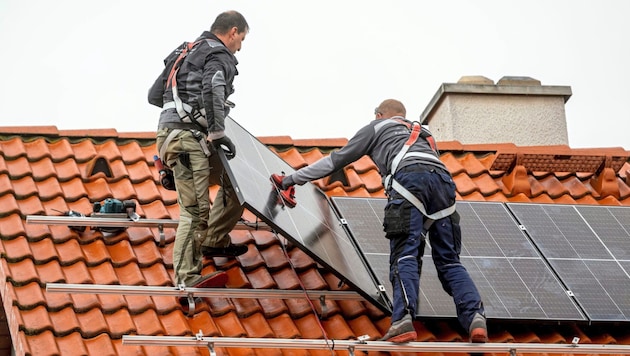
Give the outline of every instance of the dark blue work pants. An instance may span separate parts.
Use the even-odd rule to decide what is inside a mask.
[[[424,224],[426,217],[421,214],[419,210],[395,191],[390,191],[388,204],[385,209],[384,227],[390,242],[390,272],[389,276],[393,292],[393,308],[392,321],[398,321],[408,312],[415,317],[418,300],[421,268],[427,232],[432,251],[432,255],[439,279],[445,291],[453,297],[459,322],[467,331],[475,313],[485,315],[480,295],[468,272],[460,262],[461,242],[461,232],[459,224],[459,215],[455,213],[447,217],[434,221],[426,231]],[[423,203],[428,215],[446,208],[455,202],[455,185],[449,173],[439,168],[421,165],[415,165],[398,170],[394,178]]]

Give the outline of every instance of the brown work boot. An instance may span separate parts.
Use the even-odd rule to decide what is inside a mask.
[[[473,319],[469,328],[470,342],[473,343],[486,343],[488,340],[487,328],[486,323],[486,318],[480,314],[476,313],[473,318]]]
[[[403,318],[393,323],[392,324],[386,334],[381,338],[377,341],[388,341],[396,343],[403,343],[413,341],[417,339],[417,334],[413,325],[412,318],[410,314],[406,314]]]

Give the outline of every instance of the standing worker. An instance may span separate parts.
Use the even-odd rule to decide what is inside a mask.
[[[215,272],[205,276],[201,275],[204,256],[238,256],[248,251],[245,244],[233,244],[228,234],[242,216],[243,210],[219,159],[216,149],[222,149],[230,160],[236,153],[233,143],[225,134],[224,121],[231,103],[227,99],[233,92],[233,81],[238,72],[236,67],[238,62],[234,54],[240,50],[249,28],[245,18],[237,11],[226,11],[217,16],[209,31],[204,31],[194,43],[185,43],[177,48],[164,60],[165,68],[149,91],[148,102],[162,108],[158,126],[156,143],[159,155],[166,166],[173,170],[180,214],[173,253],[173,260],[176,284],[199,288],[223,285],[227,277],[224,272]],[[212,208],[209,197],[209,184],[221,184]]]
[[[288,176],[272,175],[272,180],[278,189],[286,190],[296,184],[300,185],[326,176],[368,154],[380,170],[388,198],[384,216],[384,230],[390,242],[389,276],[393,292],[393,309],[390,328],[380,340],[402,343],[416,340],[417,336],[413,323],[418,301],[421,263],[428,233],[434,263],[444,290],[453,297],[459,322],[469,333],[471,342],[481,343],[487,341],[487,333],[485,313],[479,292],[464,266],[460,263],[461,235],[459,216],[455,210],[455,185],[449,172],[440,160],[433,138],[428,130],[405,119],[406,109],[400,101],[389,99],[382,102],[374,111],[376,118],[357,132],[344,147]]]

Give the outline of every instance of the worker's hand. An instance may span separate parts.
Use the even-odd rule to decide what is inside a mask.
[[[292,186],[296,184],[293,179],[291,174],[290,176],[285,176],[282,181],[282,189],[285,190]]]
[[[223,137],[211,140],[214,147],[218,150],[218,149],[222,149],[224,152],[228,160],[230,160],[235,157],[236,153],[235,147],[231,140],[227,136],[223,136]]]
[[[295,184],[291,175],[287,176],[284,175],[284,172],[282,172],[282,175],[274,174],[271,175],[270,179],[277,189],[283,190],[287,189]]]

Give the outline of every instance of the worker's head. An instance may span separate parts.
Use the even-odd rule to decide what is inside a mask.
[[[377,119],[385,119],[390,118],[395,116],[399,116],[406,117],[406,110],[404,106],[400,101],[393,99],[386,99],[377,107],[375,109],[374,113]]]
[[[233,54],[240,50],[242,42],[249,31],[249,26],[243,15],[236,11],[232,10],[219,14],[210,28],[210,32],[217,36]]]

